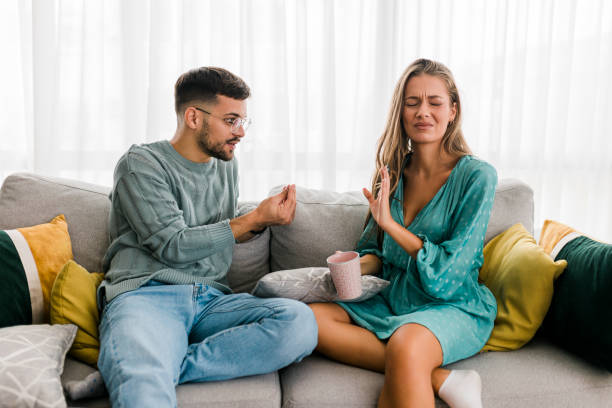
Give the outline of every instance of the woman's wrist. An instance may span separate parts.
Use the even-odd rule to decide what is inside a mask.
[[[396,221],[391,217],[389,217],[389,218],[385,220],[378,223],[379,226],[383,231],[388,233],[389,231],[390,230],[395,227],[395,224],[400,225],[396,223]]]

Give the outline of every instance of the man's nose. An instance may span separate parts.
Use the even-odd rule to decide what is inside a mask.
[[[244,128],[241,124],[236,130],[231,133],[241,138],[245,136],[246,132],[244,129]]]

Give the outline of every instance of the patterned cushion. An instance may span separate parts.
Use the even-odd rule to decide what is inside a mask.
[[[0,231],[0,328],[14,325],[49,322],[49,302],[51,289],[57,275],[65,263],[73,257],[71,243],[67,224],[63,215],[58,215],[50,223],[4,231]]]
[[[301,301],[305,303],[324,302],[329,302],[339,300],[330,275],[329,269],[324,267],[313,267],[273,272],[260,279],[252,292],[253,295],[260,297],[281,297],[293,299]],[[349,302],[359,302],[370,298],[389,285],[388,281],[379,278],[371,275],[362,276],[362,295]]]
[[[66,403],[62,389],[60,377],[63,371],[65,356],[76,334],[77,327],[73,325],[25,325],[0,329],[0,405],[8,407],[65,407]]]

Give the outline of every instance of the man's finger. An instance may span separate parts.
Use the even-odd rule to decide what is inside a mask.
[[[288,199],[292,202],[296,202],[296,197],[297,193],[295,184],[294,184],[290,186],[288,193]]]

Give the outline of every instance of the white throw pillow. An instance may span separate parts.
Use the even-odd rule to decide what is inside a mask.
[[[64,325],[28,325],[7,327],[0,329],[0,391],[0,406],[13,407],[20,407],[24,406],[33,407],[66,407],[66,403],[62,388],[60,377],[63,371],[65,355],[71,346],[77,331],[77,326],[72,324]]]
[[[273,272],[268,274],[260,279],[251,293],[256,296],[265,298],[274,297],[280,297],[294,299],[306,303],[339,301],[328,267],[311,267]],[[389,281],[370,275],[364,275],[362,278],[362,295],[352,300],[343,302],[358,302],[366,300],[372,297],[389,285]]]

